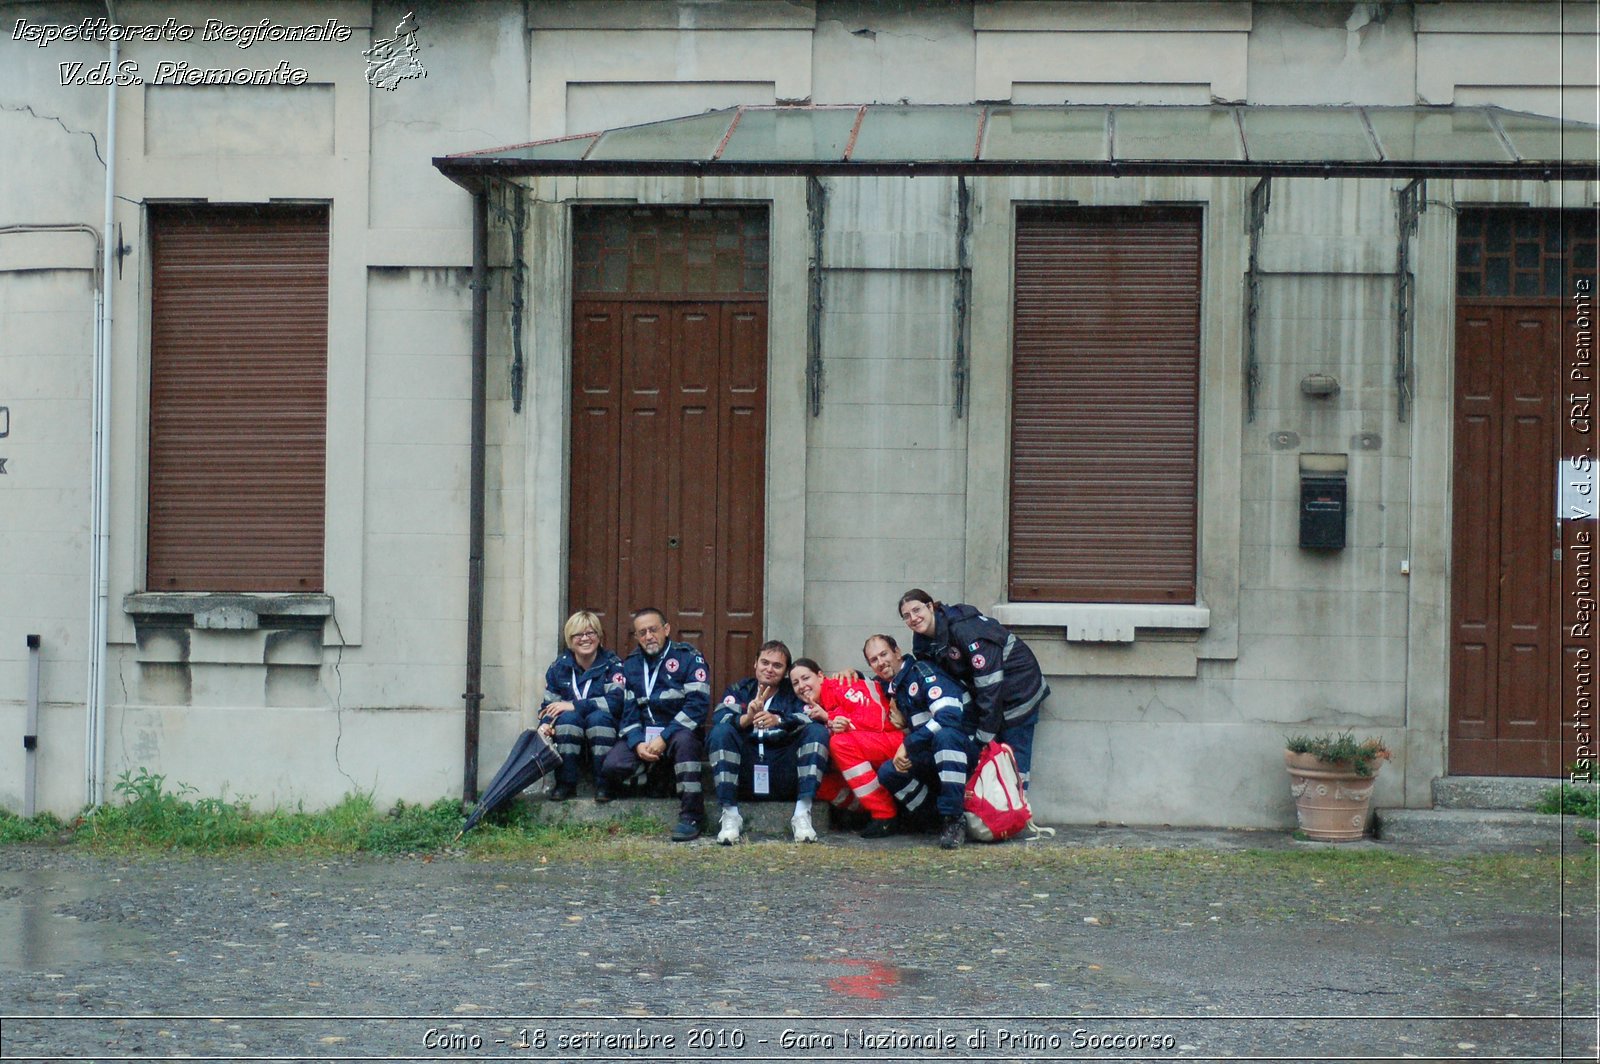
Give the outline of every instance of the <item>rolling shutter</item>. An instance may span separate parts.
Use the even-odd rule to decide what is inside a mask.
[[[150,591],[321,591],[323,587],[329,225],[326,207],[151,208],[152,266],[149,516],[147,586]]]
[[[1010,500],[1009,598],[1013,601],[1184,603],[1195,602],[1201,214],[1198,210],[1031,208],[1018,213]]]

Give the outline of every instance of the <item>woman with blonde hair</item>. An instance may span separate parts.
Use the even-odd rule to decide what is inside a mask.
[[[602,762],[616,740],[624,699],[623,671],[620,656],[603,646],[603,623],[593,611],[579,610],[569,617],[562,628],[566,649],[547,670],[540,714],[541,728],[552,734],[556,748],[563,758],[549,800],[562,802],[575,796],[584,742],[589,747],[596,802],[608,802],[612,795],[600,772]]]

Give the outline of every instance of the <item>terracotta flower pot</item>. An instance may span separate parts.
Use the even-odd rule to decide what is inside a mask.
[[[1352,841],[1365,836],[1370,800],[1380,763],[1375,763],[1372,776],[1358,776],[1349,762],[1328,763],[1310,754],[1285,752],[1284,758],[1291,780],[1291,791],[1295,798],[1299,826],[1308,838],[1319,841]]]

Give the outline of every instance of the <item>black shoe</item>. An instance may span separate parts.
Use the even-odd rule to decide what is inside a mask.
[[[598,804],[606,804],[612,801],[615,796],[608,783],[601,781],[597,781],[596,785],[594,801]]]
[[[859,833],[859,837],[866,840],[882,839],[898,833],[897,821],[893,818],[887,819],[875,819],[864,829]]]
[[[701,835],[702,827],[698,819],[686,816],[680,819],[670,834],[671,841],[680,842],[692,841]]]
[[[549,793],[548,800],[554,802],[564,802],[576,796],[576,784],[559,781]]]
[[[966,828],[963,814],[945,818],[944,826],[939,839],[939,845],[941,849],[949,850],[958,848],[966,842]]]

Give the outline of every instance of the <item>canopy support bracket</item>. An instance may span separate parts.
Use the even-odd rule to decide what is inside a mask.
[[[1413,178],[1405,187],[1397,192],[1397,215],[1398,221],[1396,275],[1396,327],[1395,346],[1396,356],[1395,375],[1398,421],[1404,424],[1407,420],[1412,393],[1412,360],[1411,353],[1414,325],[1415,295],[1414,275],[1410,264],[1410,246],[1417,229],[1418,217],[1424,208],[1425,178]]]
[[[955,415],[958,420],[965,417],[970,368],[967,341],[968,318],[971,296],[972,275],[970,259],[971,211],[971,195],[965,176],[958,176],[956,244],[957,255],[955,304],[953,385]]]
[[[1263,176],[1249,193],[1249,253],[1246,278],[1247,282],[1245,375],[1247,420],[1255,422],[1261,381],[1261,374],[1258,350],[1258,315],[1261,298],[1261,272],[1259,264],[1260,241],[1270,204],[1271,176]]]
[[[812,418],[820,416],[824,379],[821,330],[824,298],[823,291],[823,241],[825,225],[827,191],[818,176],[814,175],[807,178],[807,211],[812,247],[809,275],[809,293],[807,327],[808,354],[806,374],[808,401]]]

